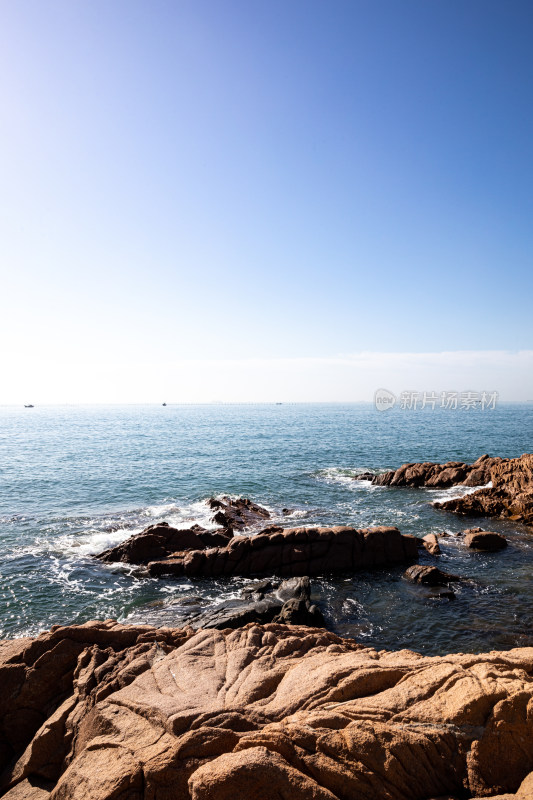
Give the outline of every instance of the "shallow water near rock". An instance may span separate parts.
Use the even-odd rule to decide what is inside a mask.
[[[433,509],[429,503],[464,491],[374,487],[369,482],[352,480],[356,473],[396,468],[406,461],[473,461],[485,452],[510,458],[532,450],[533,412],[532,405],[503,405],[486,412],[376,410],[370,405],[172,406],[0,408],[1,478],[0,510],[1,636],[31,635],[54,624],[108,618],[179,626],[188,604],[174,602],[195,596],[205,607],[237,595],[246,579],[189,580],[151,579],[132,566],[99,564],[91,556],[160,520],[183,528],[195,523],[214,528],[205,499],[220,494],[247,496],[270,509],[274,520],[286,526],[348,524],[357,527],[386,524],[420,537],[430,532],[450,534],[439,540],[443,555],[434,558],[422,551],[421,561],[464,578],[454,587],[455,599],[438,598],[427,589],[404,581],[402,567],[312,579],[313,598],[320,603],[330,627],[339,633],[383,649],[411,648],[425,653],[474,652],[533,644],[531,623],[533,531],[506,521],[461,517]],[[497,554],[468,551],[458,535],[463,529],[479,525],[505,534],[510,546]]]

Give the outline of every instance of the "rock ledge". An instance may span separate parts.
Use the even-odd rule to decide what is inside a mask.
[[[3,791],[7,800],[218,800],[252,797],[256,800],[346,800],[353,798],[396,800],[504,796],[528,797],[533,767],[533,647],[475,655],[458,654],[428,658],[409,651],[378,652],[322,630],[277,624],[251,625],[232,631],[198,631],[126,627],[109,621],[55,629],[36,638],[0,643],[0,735]]]

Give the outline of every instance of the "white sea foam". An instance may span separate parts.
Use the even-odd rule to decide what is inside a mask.
[[[306,509],[294,509],[288,513],[280,515],[277,515],[277,518],[286,519],[284,520],[291,519],[295,519],[304,518],[310,514],[312,510]]]
[[[356,479],[357,475],[365,473],[371,473],[375,475],[381,474],[385,470],[376,470],[365,467],[355,468],[330,467],[318,471],[314,476],[319,480],[331,484],[338,484],[343,485],[348,488],[357,489],[365,488],[372,489],[381,488],[372,485],[370,480],[362,480]]]
[[[174,527],[181,529],[188,528],[195,524],[200,525],[208,530],[213,529],[219,526],[213,521],[213,511],[209,507],[206,500],[200,500],[181,506],[171,502],[147,507],[142,513],[144,517],[150,517],[150,524],[166,521]]]
[[[161,586],[160,591],[163,593],[167,593],[171,594],[180,593],[187,590],[195,588],[192,583],[173,583],[173,584]]]
[[[432,496],[432,502],[437,502],[459,498],[472,494],[482,489],[491,488],[492,486],[492,482],[490,482],[483,486],[470,487],[462,485],[453,486],[446,489],[429,489],[425,490]]]
[[[75,561],[92,557],[118,545],[132,536],[139,533],[149,525],[165,522],[179,529],[187,529],[197,524],[207,530],[214,530],[220,527],[213,519],[213,511],[208,505],[206,500],[195,501],[181,506],[170,500],[138,509],[92,517],[58,518],[42,526],[40,534],[23,546],[14,543],[12,549],[4,554],[4,560],[9,561],[28,556],[38,558],[45,556]],[[305,517],[311,510],[295,509],[288,514],[283,514],[280,508],[275,508],[262,503],[271,515],[270,520],[261,520],[260,526]],[[259,525],[245,529],[245,536]]]
[[[185,529],[197,524],[209,530],[218,527],[212,518],[213,513],[205,501],[197,501],[180,507],[174,502],[169,502],[115,515],[108,514],[99,518],[74,518],[67,520],[59,520],[45,527],[43,532],[25,546],[15,548],[5,557],[9,560],[28,555],[38,557],[43,555],[58,556],[69,559],[78,559],[93,556],[119,544],[128,538],[144,530],[148,525],[165,521],[177,528]],[[70,529],[69,533],[56,533],[57,528],[61,530]]]
[[[171,501],[113,515],[109,514],[98,518],[75,518],[58,520],[45,528],[44,532],[23,548],[16,547],[6,558],[13,559],[26,555],[37,557],[44,555],[69,559],[89,558],[117,545],[134,535],[139,533],[149,525],[165,522],[178,529],[187,529],[197,524],[207,530],[214,530],[220,527],[213,519],[213,511],[208,505],[205,499],[180,506]],[[271,516],[271,520],[261,520],[261,525],[304,517],[310,513],[306,509],[295,509],[285,516],[280,510],[263,503],[262,506],[268,510]],[[67,533],[56,533],[56,529],[63,530],[70,529]],[[258,526],[251,526],[247,531]]]

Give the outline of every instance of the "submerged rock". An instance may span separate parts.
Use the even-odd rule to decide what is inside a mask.
[[[442,600],[440,599],[454,600],[456,596],[453,590],[449,588],[435,588],[434,590],[428,593],[427,598],[429,600]]]
[[[403,577],[412,582],[432,586],[443,586],[461,579],[457,576],[446,573],[433,566],[417,565],[413,565],[406,570]]]
[[[416,561],[418,554],[416,537],[401,534],[397,528],[383,527],[356,529],[344,526],[329,528],[299,528],[285,529],[273,527],[252,537],[234,537],[227,546],[179,553],[167,558],[149,563],[148,570],[151,575],[179,575],[211,577],[216,576],[275,574],[283,576],[295,576],[350,572],[356,569]]]
[[[465,537],[465,544],[470,548],[492,552],[500,550],[507,547],[507,541],[505,537],[499,533],[493,532],[485,531],[480,528],[473,528],[464,531]]]
[[[490,472],[491,488],[484,488],[460,498],[451,499],[447,501],[434,503],[435,507],[471,516],[496,516],[533,525],[533,454],[525,454],[518,458],[501,460],[497,463],[492,465]]]
[[[366,481],[370,481],[372,482],[377,477],[374,473],[368,472],[364,472],[354,476],[354,480]]]
[[[476,655],[460,654],[426,658],[410,651],[379,652],[322,630],[276,624],[249,625],[234,631],[128,628],[109,621],[56,629],[35,639],[17,640],[0,644],[0,721],[2,788],[9,800],[127,800],[146,798],[190,800],[233,800],[237,798],[309,800],[440,798],[483,797],[516,793],[516,800],[530,798],[533,764],[533,647]]]

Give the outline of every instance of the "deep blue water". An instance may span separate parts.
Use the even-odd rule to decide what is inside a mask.
[[[179,625],[179,613],[171,603],[191,593],[209,603],[234,595],[243,581],[205,581],[149,579],[126,566],[103,566],[91,556],[158,520],[184,526],[209,523],[205,499],[217,494],[245,495],[279,513],[286,506],[295,511],[283,524],[397,525],[404,533],[450,532],[451,536],[443,540],[439,567],[464,577],[454,601],[434,600],[402,579],[402,568],[333,578],[326,576],[313,580],[313,590],[336,631],[381,648],[409,647],[423,652],[478,651],[533,643],[531,622],[533,531],[497,520],[467,519],[432,509],[431,501],[457,492],[381,488],[352,480],[357,471],[392,469],[407,461],[472,461],[484,453],[512,457],[533,450],[533,405],[503,405],[488,411],[375,411],[371,405],[286,405],[75,407],[0,408],[0,636],[18,636],[43,630],[57,623],[80,622],[91,618],[158,621],[161,615]],[[469,553],[454,534],[475,524],[507,534],[511,545],[499,554]]]

